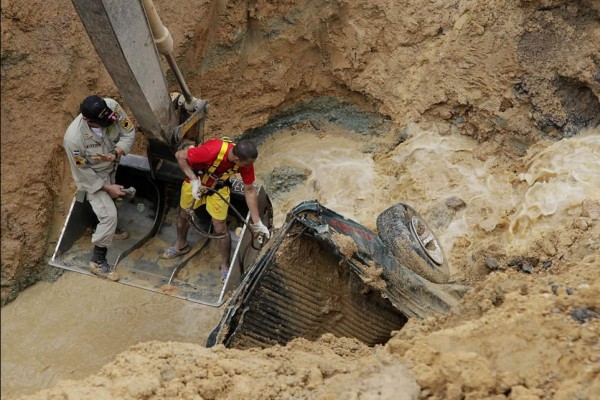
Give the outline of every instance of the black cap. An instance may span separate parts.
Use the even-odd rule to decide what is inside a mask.
[[[84,117],[94,121],[106,121],[113,112],[108,106],[104,99],[96,95],[91,95],[84,99],[80,106],[80,111]]]

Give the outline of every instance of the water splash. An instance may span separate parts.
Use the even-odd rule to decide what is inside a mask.
[[[387,167],[389,175],[393,174],[398,178],[392,188],[394,201],[402,201],[411,205],[433,224],[441,243],[447,254],[451,252],[456,239],[463,238],[470,242],[475,241],[474,236],[490,233],[507,225],[507,216],[518,203],[518,196],[512,188],[513,174],[506,166],[499,168],[500,159],[496,156],[483,158],[478,151],[480,145],[472,139],[464,136],[456,135],[443,136],[434,131],[423,131],[413,126],[409,131],[410,138],[395,148],[391,154],[391,159],[396,165]],[[465,206],[458,210],[451,210],[444,204],[451,198],[462,200]]]
[[[328,125],[318,133],[309,129],[284,130],[275,134],[262,146],[256,173],[264,178],[277,166],[286,165],[309,171],[306,183],[275,199],[276,223],[280,224],[288,210],[301,200],[316,199],[326,206],[375,230],[375,219],[380,212],[398,202],[408,203],[429,221],[447,254],[463,265],[474,250],[487,247],[502,248],[503,253],[522,252],[547,233],[569,223],[569,218],[581,211],[583,201],[600,201],[600,136],[597,130],[551,144],[540,144],[530,149],[530,153],[522,159],[503,151],[498,143],[481,144],[468,137],[456,134],[442,136],[436,130],[427,131],[410,124],[406,131],[408,139],[385,154],[373,155],[365,151],[365,141],[338,127]],[[465,206],[452,208],[448,205],[450,199]]]
[[[317,200],[326,207],[333,209],[347,217],[366,223],[373,220],[370,211],[374,196],[384,184],[384,179],[376,174],[374,162],[371,155],[363,152],[365,142],[354,140],[345,130],[346,136],[339,134],[342,128],[330,126],[325,135],[308,129],[301,132],[288,130],[277,133],[260,146],[260,154],[256,164],[257,180],[264,183],[276,167],[287,166],[306,171],[307,176],[305,181],[286,194],[276,193],[272,194],[275,216],[275,225],[280,227],[285,219],[285,214],[298,203],[305,200]]]
[[[560,140],[542,151],[531,155],[524,173],[519,174],[519,179],[527,184],[528,188],[521,204],[515,215],[511,219],[509,231],[512,235],[522,238],[536,230],[545,229],[551,229],[565,224],[567,218],[580,213],[584,200],[600,201],[600,130],[595,130],[572,138]]]

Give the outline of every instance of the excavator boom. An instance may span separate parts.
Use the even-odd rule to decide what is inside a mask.
[[[159,56],[143,5],[139,0],[72,0],[73,4],[99,56],[121,94],[125,103],[132,112],[148,141],[166,144],[172,143],[172,131],[179,123],[171,99]]]

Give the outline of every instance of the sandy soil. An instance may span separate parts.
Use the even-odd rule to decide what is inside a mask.
[[[599,128],[579,139],[581,129],[596,127],[600,121],[600,3],[594,0],[446,1],[389,3],[381,1],[335,2],[184,1],[156,1],[157,8],[176,41],[175,54],[192,93],[212,102],[207,134],[215,137],[260,126],[281,109],[315,97],[336,97],[385,115],[393,125],[385,146],[372,156],[381,174],[397,180],[390,202],[427,195],[426,184],[440,178],[432,170],[429,182],[410,182],[411,191],[400,192],[414,165],[419,165],[418,153],[408,153],[419,137],[410,135],[414,126],[434,132],[439,139],[437,153],[443,159],[447,136],[461,134],[477,143],[451,161],[469,168],[485,165],[496,196],[514,195],[506,207],[495,208],[464,197],[471,235],[455,235],[447,248],[454,279],[475,287],[452,315],[411,321],[385,345],[371,349],[351,340],[327,336],[315,343],[297,339],[284,348],[240,351],[181,343],[145,343],[135,346],[87,380],[65,382],[28,398],[175,398],[236,399],[259,398],[335,398],[522,399],[593,399],[600,391],[600,255]],[[1,13],[2,156],[2,272],[1,295],[3,305],[47,273],[46,258],[52,249],[74,190],[60,143],[81,99],[92,91],[121,100],[68,1],[3,0]],[[419,210],[439,228],[449,229],[461,211],[460,202],[440,199],[446,210]],[[550,154],[566,150],[561,163],[553,164]]]

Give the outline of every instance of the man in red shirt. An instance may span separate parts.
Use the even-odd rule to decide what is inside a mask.
[[[255,180],[254,168],[253,164],[258,155],[257,147],[249,140],[242,140],[236,144],[226,140],[212,139],[198,147],[191,147],[176,152],[175,156],[180,167],[187,177],[182,185],[180,201],[180,210],[177,223],[177,238],[175,244],[167,249],[161,254],[161,258],[171,259],[189,252],[191,249],[187,242],[187,235],[189,228],[186,210],[191,207],[195,209],[206,203],[207,212],[211,216],[215,234],[225,234],[223,238],[218,239],[219,249],[221,257],[221,275],[223,281],[226,277],[228,272],[231,244],[231,240],[226,224],[230,194],[229,186],[217,185],[226,182],[234,173],[239,173],[245,186],[244,191],[245,199],[249,209],[252,221],[250,227],[254,233],[261,233],[270,238],[270,233],[268,229],[262,222],[259,215],[257,193],[253,184]],[[220,196],[205,188],[217,190]]]

